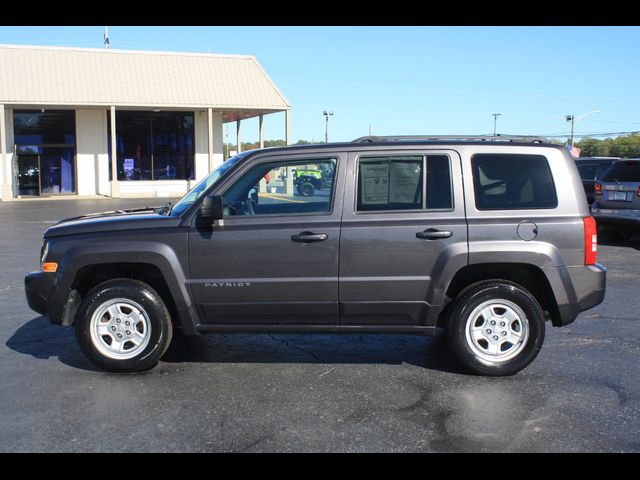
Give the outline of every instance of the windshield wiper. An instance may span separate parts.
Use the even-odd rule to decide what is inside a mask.
[[[168,201],[165,205],[157,209],[156,210],[155,212],[160,215],[169,215],[170,212],[173,205],[173,203]]]

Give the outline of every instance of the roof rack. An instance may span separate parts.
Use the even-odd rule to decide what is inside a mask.
[[[549,143],[544,137],[536,136],[498,135],[495,136],[485,135],[416,135],[394,136],[364,136],[353,140],[353,143],[397,142],[426,141],[477,141],[506,142],[539,143]]]

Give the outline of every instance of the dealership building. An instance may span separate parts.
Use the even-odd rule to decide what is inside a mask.
[[[254,57],[231,55],[0,45],[0,197],[3,201],[33,197],[90,196],[133,197],[138,196],[180,196],[223,161],[223,125],[232,121],[237,132],[237,144],[241,144],[242,120],[258,117],[260,144],[264,142],[264,121],[266,115],[284,112],[283,137],[290,143],[290,105]]]

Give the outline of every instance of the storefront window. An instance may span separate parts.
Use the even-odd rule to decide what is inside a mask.
[[[118,181],[138,180],[182,180],[194,178],[194,115],[190,112],[150,112],[118,111],[116,115],[117,158]]]
[[[75,145],[75,110],[50,111],[32,110],[15,110],[13,114],[14,122],[14,136],[16,145],[42,145],[46,144],[67,145]]]

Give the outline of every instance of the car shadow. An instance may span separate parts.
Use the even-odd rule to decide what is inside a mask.
[[[459,374],[467,373],[458,363],[450,351],[443,333],[433,337],[409,335],[362,334],[213,334],[196,337],[175,336],[170,347],[161,361],[172,363],[298,363],[335,364],[408,364],[436,371]]]
[[[64,364],[79,369],[95,371],[99,371],[82,353],[76,341],[73,328],[63,327],[52,325],[46,317],[40,316],[33,319],[22,326],[9,338],[5,345],[12,350],[21,354],[29,355],[37,359],[45,360],[56,357]]]
[[[408,335],[364,334],[235,334],[214,334],[192,337],[175,334],[171,344],[161,361],[170,363],[289,363],[346,364],[409,364],[431,370],[459,374],[467,374],[450,352],[443,333],[433,337]],[[31,320],[16,330],[6,343],[7,347],[16,352],[43,360],[57,357],[61,363],[81,370],[101,371],[86,359],[77,344],[73,328],[52,325],[46,317],[40,316]]]

